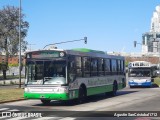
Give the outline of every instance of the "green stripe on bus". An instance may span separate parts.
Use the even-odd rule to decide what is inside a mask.
[[[101,86],[95,87],[91,87],[87,89],[87,95],[90,96],[88,95],[93,95],[107,92],[112,91],[113,87],[113,85],[108,85],[106,86]]]
[[[24,94],[24,98],[27,99],[43,99],[58,100],[66,100],[78,98],[78,93],[79,93],[78,89],[74,89],[76,90],[70,90],[68,95],[68,93],[60,93],[62,94],[54,93],[29,93],[25,92]],[[107,92],[111,92],[113,89],[113,85],[106,85],[104,86],[100,86],[87,88],[87,96],[94,95]],[[118,90],[124,88],[123,84],[119,84],[118,86]]]
[[[29,99],[44,99],[57,100],[68,100],[69,99],[69,95],[66,93],[59,94],[51,93],[24,93],[24,98]]]
[[[86,52],[91,52],[104,54],[106,53],[102,51],[95,50],[84,48],[76,48],[71,50],[73,50],[73,51]]]

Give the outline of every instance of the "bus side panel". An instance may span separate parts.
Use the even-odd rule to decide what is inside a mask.
[[[104,86],[99,86],[87,88],[87,96],[92,95],[103,93],[112,91],[113,87],[113,85],[106,85]]]
[[[122,83],[119,83],[118,86],[118,90],[122,89],[126,87],[127,86]]]
[[[111,92],[113,89],[113,84],[110,85],[100,86],[87,88],[87,96],[98,94],[107,92]],[[119,90],[124,88],[125,87],[124,84],[120,83],[119,82],[117,90],[118,89]]]
[[[59,94],[53,93],[29,93],[25,92],[24,94],[24,98],[29,99],[43,99],[56,100],[68,100],[69,98],[69,97],[68,93],[63,93]]]

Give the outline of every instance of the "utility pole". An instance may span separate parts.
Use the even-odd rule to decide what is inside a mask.
[[[19,88],[21,88],[21,0],[19,0]]]

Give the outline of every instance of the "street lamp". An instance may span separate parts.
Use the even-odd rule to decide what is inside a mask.
[[[71,42],[80,41],[84,40],[84,43],[87,44],[87,37],[83,37],[85,38],[77,40],[67,41],[56,43],[46,45],[43,49],[48,46],[50,45],[54,45],[59,44]]]
[[[19,0],[19,88],[21,88],[21,0]]]
[[[144,45],[141,43],[137,43],[137,41],[134,41],[134,46],[135,48],[137,44]],[[148,57],[146,53],[145,57],[146,56],[147,61],[148,61]]]

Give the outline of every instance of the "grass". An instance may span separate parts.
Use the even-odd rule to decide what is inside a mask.
[[[10,101],[19,99],[23,99],[23,95],[24,89],[14,88],[6,89],[8,88],[2,88],[4,89],[0,89],[0,103]]]
[[[160,77],[156,77],[155,79],[154,77],[154,83],[159,86],[160,86]]]

